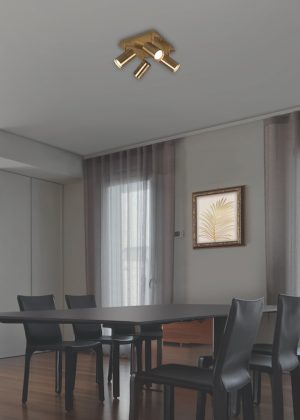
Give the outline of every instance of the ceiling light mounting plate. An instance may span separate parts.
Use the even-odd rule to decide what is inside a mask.
[[[148,55],[142,48],[146,43],[150,43],[154,45],[165,52],[168,56],[170,53],[174,51],[174,47],[166,40],[162,36],[160,33],[154,30],[150,30],[124,39],[119,42],[120,47],[125,50],[132,49],[140,59],[145,59]]]

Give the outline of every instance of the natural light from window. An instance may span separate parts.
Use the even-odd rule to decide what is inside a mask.
[[[151,280],[152,276],[151,269],[151,236],[150,225],[151,201],[150,180],[144,181],[136,181],[113,185],[107,189],[108,215],[108,224],[107,228],[109,233],[108,238],[107,251],[108,259],[107,264],[109,281],[105,282],[107,285],[106,295],[109,301],[109,306],[138,305],[149,304],[150,300]]]

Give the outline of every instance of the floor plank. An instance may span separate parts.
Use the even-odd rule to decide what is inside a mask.
[[[74,398],[74,410],[70,413],[64,412],[64,394],[57,396],[54,391],[54,354],[36,354],[32,360],[28,403],[24,408],[21,403],[21,395],[24,358],[20,357],[0,360],[0,420],[52,420],[56,419],[85,420],[103,419],[108,420],[127,420],[129,407],[129,365],[127,359],[121,359],[121,396],[119,400],[112,400],[112,386],[105,383],[105,401],[102,405],[97,399],[97,387],[95,383],[95,358],[93,354],[81,354],[78,363],[78,368]],[[141,416],[139,420],[162,420],[163,396],[161,390],[155,390],[143,391]],[[164,361],[196,364],[199,354],[207,353],[208,349],[204,346],[185,347],[171,346],[164,346]],[[187,390],[177,389],[175,398],[176,402],[176,420],[189,420],[195,418],[195,411],[196,393]],[[264,377],[262,389],[262,403],[256,410],[256,420],[271,420],[271,401],[269,381]],[[285,378],[284,384],[285,404],[285,420],[293,420],[290,382]],[[210,400],[207,402],[207,419],[211,419]],[[105,357],[105,375],[107,375],[108,359]]]

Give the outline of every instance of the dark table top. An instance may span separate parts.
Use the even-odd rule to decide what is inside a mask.
[[[62,310],[26,311],[22,312],[0,312],[0,323],[22,323],[31,321],[44,323],[55,322],[66,324],[75,323],[96,323],[133,325],[154,324],[162,324],[176,322],[180,322],[210,318],[226,317],[229,313],[230,305],[211,304],[172,304],[168,305],[153,305],[141,306],[119,307],[84,309]],[[267,313],[276,312],[276,306],[265,306],[263,311]]]

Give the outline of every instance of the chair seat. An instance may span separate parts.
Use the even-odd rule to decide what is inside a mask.
[[[119,344],[130,344],[138,340],[139,338],[139,336],[129,336],[115,335],[113,336],[103,336],[98,340],[103,344],[111,344],[114,342],[118,343]]]
[[[198,368],[198,367],[175,364],[167,364],[150,370],[146,372],[142,372],[138,374],[139,378],[142,379],[144,375],[148,382],[168,384],[171,384],[175,386],[193,389],[197,389],[209,391],[212,389],[213,383],[213,373],[211,370]]]
[[[140,337],[143,339],[147,339],[146,338],[153,340],[159,339],[162,338],[163,335],[162,332],[156,331],[150,332],[152,331],[143,332],[143,331],[137,336]]]
[[[148,325],[143,325],[140,327],[140,331],[143,335],[144,334],[150,333],[148,334],[156,333],[157,335],[161,334],[162,336],[163,331],[161,325],[156,325],[150,324]]]
[[[273,346],[272,344],[262,343],[258,343],[254,345],[253,350],[254,353],[258,353],[267,355],[271,355],[272,353]],[[297,354],[300,358],[300,347],[298,347],[297,350]]]
[[[272,354],[272,350],[273,346],[272,344],[262,343],[258,343],[254,345],[253,349],[253,353],[257,353],[261,354],[270,355]]]
[[[64,351],[67,349],[72,349],[76,351],[86,350],[95,348],[96,347],[101,345],[101,341],[63,341],[63,342],[55,344],[42,345],[34,346],[35,349],[41,351],[53,350],[58,351]]]
[[[250,364],[251,369],[253,369],[269,373],[270,372],[272,371],[272,357],[273,356],[264,354],[252,353]]]

